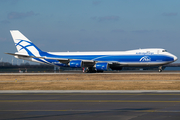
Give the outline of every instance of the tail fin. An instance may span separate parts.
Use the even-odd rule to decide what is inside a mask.
[[[42,51],[36,46],[27,38],[20,32],[17,30],[11,30],[10,32],[14,41],[15,45],[17,49],[18,53],[21,53],[25,55],[34,56],[40,56],[40,54]]]

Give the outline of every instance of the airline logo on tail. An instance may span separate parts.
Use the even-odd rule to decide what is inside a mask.
[[[28,55],[32,56],[33,55],[34,56],[30,50],[33,49],[35,49],[33,43],[29,42],[25,40],[19,40],[19,42],[14,44],[16,45],[16,46],[18,50],[18,52],[27,52],[28,54]]]
[[[21,33],[17,30],[12,30],[14,31],[10,31],[12,35],[14,42],[18,52],[21,53],[26,54],[27,56],[27,54],[31,56],[40,56],[40,54],[41,50],[36,46],[27,38]]]

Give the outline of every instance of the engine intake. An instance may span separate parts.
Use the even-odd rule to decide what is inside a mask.
[[[69,62],[69,66],[73,68],[81,68],[82,64],[82,61],[80,60],[74,60]]]
[[[107,71],[109,66],[108,67],[108,63],[96,63],[96,65],[95,66],[97,71]]]

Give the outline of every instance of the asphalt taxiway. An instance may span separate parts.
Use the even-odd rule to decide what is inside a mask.
[[[14,93],[11,91],[1,91],[0,98],[0,119],[4,120],[25,119],[61,119],[65,120],[74,119],[72,120],[80,119],[93,120],[91,119],[104,120],[114,119],[137,120],[145,120],[143,119],[150,120],[154,119],[161,120],[179,120],[180,116],[180,91],[138,91],[132,92],[134,91],[114,91],[108,92],[104,91],[93,91],[95,92],[87,91],[58,91],[51,92],[43,91],[31,91],[29,94],[26,90],[23,94],[23,91],[17,91]]]

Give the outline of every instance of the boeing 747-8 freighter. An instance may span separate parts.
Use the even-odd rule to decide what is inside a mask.
[[[92,52],[46,52],[41,50],[20,32],[17,30],[10,30],[11,34],[18,52],[14,53],[7,53],[7,54],[15,56],[17,58],[32,61],[51,65],[68,67],[75,68],[82,68],[82,67],[86,68],[86,72],[92,72],[107,71],[109,68],[113,70],[122,70],[123,67],[129,67],[133,66],[137,67],[144,66],[159,66],[159,72],[163,71],[162,70],[162,65],[168,64],[173,62],[177,60],[176,56],[168,52],[164,49],[156,48],[145,49],[141,49],[125,51],[114,51]]]

